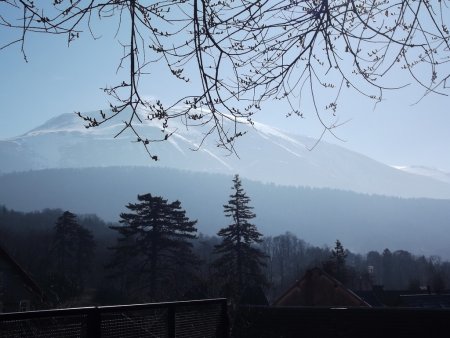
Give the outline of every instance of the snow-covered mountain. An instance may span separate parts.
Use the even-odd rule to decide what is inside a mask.
[[[427,177],[406,172],[375,161],[365,156],[322,141],[313,151],[307,150],[315,144],[316,140],[301,136],[289,134],[260,123],[239,126],[240,130],[248,133],[237,140],[236,149],[239,157],[224,151],[217,147],[213,138],[208,138],[199,150],[194,151],[203,138],[202,130],[194,128],[188,129],[182,124],[170,124],[177,131],[165,142],[152,144],[151,149],[161,160],[156,162],[150,159],[141,145],[137,144],[134,136],[126,132],[114,139],[115,134],[122,129],[123,125],[119,120],[94,128],[86,129],[80,119],[74,114],[63,114],[20,136],[0,141],[0,173],[50,168],[75,168],[105,166],[139,166],[144,165],[166,167],[201,172],[232,174],[237,173],[249,179],[283,185],[319,187],[323,187],[367,193],[406,197],[425,197],[450,199],[450,184]],[[146,121],[134,127],[148,139],[161,137],[161,125],[157,122]]]
[[[428,177],[450,184],[450,173],[440,169],[427,167],[425,166],[392,166],[395,168],[403,171],[406,172],[418,175],[420,175]]]

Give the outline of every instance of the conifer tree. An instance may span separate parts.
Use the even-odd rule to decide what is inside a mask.
[[[232,223],[218,232],[218,236],[222,237],[222,242],[215,246],[214,253],[220,256],[213,262],[216,269],[222,285],[228,297],[239,299],[245,287],[250,286],[264,286],[266,282],[262,269],[266,256],[256,245],[262,242],[262,234],[257,230],[257,226],[248,222],[256,216],[249,205],[250,199],[242,187],[241,179],[236,174],[233,181],[232,193],[228,202],[224,207],[225,216],[232,219]]]
[[[175,296],[180,289],[179,280],[189,280],[188,275],[197,262],[192,250],[192,244],[190,240],[194,239],[196,230],[195,225],[197,221],[192,221],[187,218],[180,202],[176,201],[171,203],[161,197],[146,194],[138,196],[138,203],[131,203],[126,206],[130,213],[121,213],[120,226],[111,226],[111,229],[118,231],[120,235],[116,246],[112,248],[114,252],[113,260],[109,266],[116,268],[116,272],[120,275],[125,273],[129,277],[126,282],[127,286],[131,285],[135,288],[147,289],[150,300],[160,300]]]
[[[95,244],[92,232],[79,224],[75,215],[69,211],[65,211],[57,220],[54,229],[54,235],[51,250],[51,260],[52,266],[50,279],[54,290],[60,298],[62,302],[81,293],[84,287],[85,277],[90,270]]]
[[[346,263],[345,261],[347,256],[347,253],[342,244],[339,240],[336,240],[334,249],[331,252],[331,256],[330,260],[331,264],[331,272],[337,279],[343,283],[346,283],[346,278],[347,274]]]

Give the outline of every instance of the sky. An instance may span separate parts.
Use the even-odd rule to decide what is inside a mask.
[[[61,36],[30,35],[26,41],[25,47],[28,63],[24,60],[18,44],[0,51],[0,97],[2,104],[0,108],[0,139],[5,139],[22,134],[55,116],[76,111],[87,112],[108,107],[108,98],[100,88],[122,81],[123,70],[116,73],[122,50],[115,37],[114,22],[106,22],[96,28],[95,34],[102,37],[94,40],[87,32],[68,47],[66,38]],[[450,173],[450,97],[430,95],[414,105],[424,90],[412,85],[404,89],[385,93],[384,100],[375,107],[373,103],[353,92],[343,95],[337,115],[338,120],[346,123],[334,130],[339,139],[328,134],[323,139],[358,152],[389,165],[421,165],[444,170]],[[254,118],[258,122],[266,123],[286,131],[317,138],[321,135],[321,126],[311,107],[305,107],[305,118],[285,117],[286,108],[278,102],[267,102]],[[141,89],[147,96],[164,99],[185,90],[184,84],[174,79],[164,67],[154,67],[146,77]],[[0,44],[12,38],[18,33],[0,28]],[[399,71],[393,76],[402,83],[411,82]]]

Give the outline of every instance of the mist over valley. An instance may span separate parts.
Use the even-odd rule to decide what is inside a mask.
[[[179,199],[191,217],[198,220],[199,231],[212,236],[227,223],[222,208],[228,197],[230,177],[236,173],[242,176],[257,217],[255,222],[265,235],[276,235],[289,231],[315,245],[331,245],[337,237],[350,249],[359,252],[388,248],[409,250],[414,253],[449,257],[450,183],[432,178],[429,170],[419,175],[406,167],[394,168],[339,146],[322,141],[312,150],[316,140],[283,132],[260,123],[253,125],[238,125],[246,134],[235,144],[238,156],[223,151],[207,140],[199,149],[203,134],[198,130],[188,130],[180,124],[173,127],[176,132],[165,142],[152,145],[152,149],[159,157],[159,161],[150,160],[144,149],[129,136],[113,137],[123,126],[119,123],[111,123],[87,130],[75,114],[63,114],[21,136],[0,141],[0,188],[0,204],[18,211],[30,211],[48,208],[59,208],[82,214],[95,214],[108,222],[116,222],[127,203],[133,202],[138,194],[151,193],[172,200]],[[157,135],[162,127],[155,122],[145,121],[139,128],[148,135]]]

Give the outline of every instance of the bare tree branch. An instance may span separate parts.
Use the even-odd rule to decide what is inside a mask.
[[[21,31],[18,37],[0,46],[0,50],[19,43],[26,61],[25,43],[28,35],[34,33],[66,35],[69,44],[87,30],[93,38],[97,39],[92,23],[105,18],[118,17],[117,35],[120,30],[126,29],[130,40],[122,46],[124,53],[117,66],[128,69],[130,77],[117,84],[103,89],[111,98],[110,111],[100,113],[100,119],[79,113],[88,128],[95,127],[120,116],[124,118],[123,128],[116,136],[128,130],[132,132],[154,160],[159,159],[151,150],[151,143],[167,140],[173,133],[169,128],[171,119],[181,118],[186,127],[206,127],[200,146],[207,137],[215,137],[219,146],[233,152],[236,139],[244,134],[239,128],[240,123],[252,123],[252,119],[266,101],[278,100],[287,102],[291,110],[283,112],[285,116],[304,116],[308,101],[314,108],[314,112],[326,132],[332,133],[337,124],[325,122],[336,115],[342,93],[351,89],[377,103],[382,101],[384,91],[402,88],[410,83],[392,84],[391,72],[406,71],[412,82],[424,88],[424,96],[433,93],[448,95],[448,87],[450,52],[450,35],[448,27],[450,0],[279,0],[275,1],[263,0],[162,0],[149,2],[137,0],[56,0],[42,7],[31,0],[0,0],[0,28]],[[164,64],[170,74],[188,86],[198,81],[200,85],[197,92],[168,104],[143,99],[140,78],[147,75],[150,69]],[[142,122],[143,118],[162,121],[163,131],[161,139],[147,139],[133,125]],[[323,97],[332,98],[324,103]],[[143,117],[140,108],[147,113]]]

